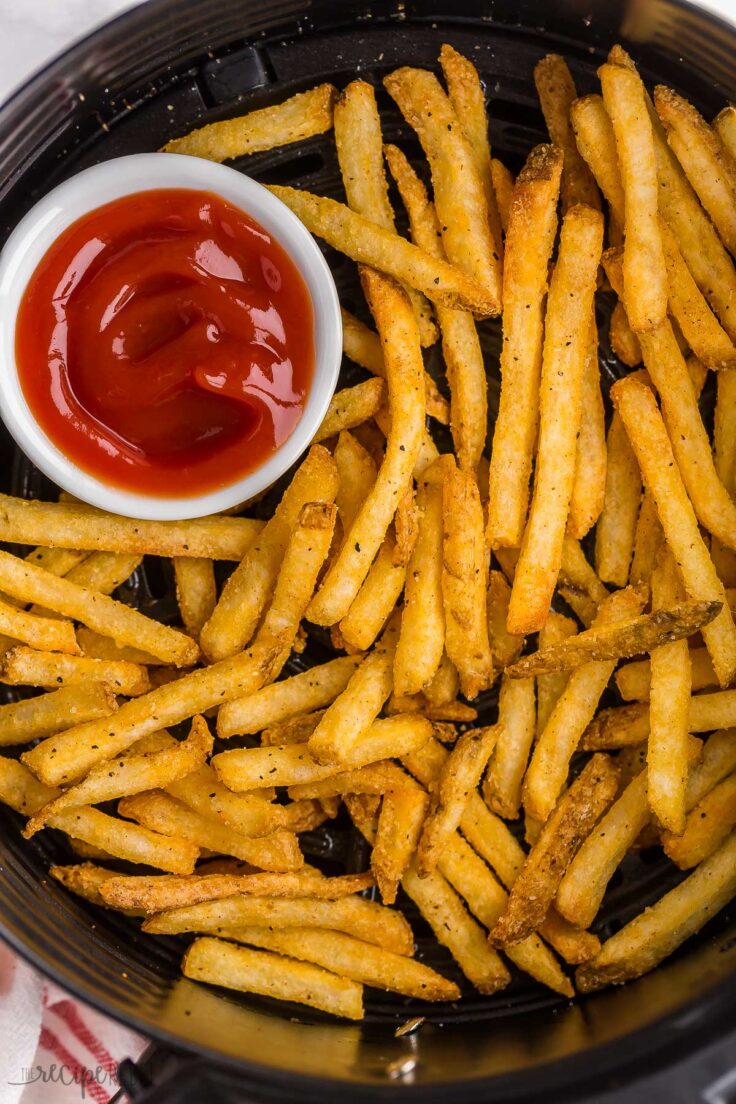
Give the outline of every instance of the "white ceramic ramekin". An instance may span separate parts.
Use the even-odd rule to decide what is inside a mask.
[[[279,478],[307,448],[323,418],[336,387],[341,358],[342,332],[338,295],[331,274],[318,245],[293,213],[261,184],[229,167],[190,156],[147,152],[118,158],[84,170],[43,197],[14,229],[0,255],[0,415],[16,442],[34,464],[60,487],[87,503],[125,516],[163,520],[184,519],[225,511],[261,493]],[[15,328],[18,309],[30,277],[50,246],[65,229],[89,212],[126,195],[163,188],[180,188],[213,192],[251,216],[279,242],[297,266],[308,288],[314,314],[315,360],[313,381],[301,419],[287,441],[256,470],[215,491],[191,497],[169,498],[132,492],[106,484],[76,465],[47,437],[34,418],[21,389],[15,359]]]

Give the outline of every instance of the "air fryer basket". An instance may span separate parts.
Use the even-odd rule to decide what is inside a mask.
[[[538,0],[423,0],[401,3],[307,0],[151,0],[79,44],[35,78],[0,111],[0,218],[4,234],[50,186],[90,164],[134,151],[155,150],[170,136],[249,107],[265,105],[326,79],[342,86],[358,74],[376,83],[396,64],[435,65],[440,44],[447,40],[473,59],[486,83],[494,151],[516,171],[532,145],[546,138],[532,79],[533,64],[549,50],[566,56],[581,93],[593,89],[596,69],[615,40],[628,45],[649,84],[662,81],[678,88],[710,117],[736,90],[732,67],[736,30],[673,0]],[[534,1085],[565,1098],[646,1058],[650,1069],[732,1025],[736,962],[736,912],[722,914],[657,972],[629,986],[568,1004],[519,974],[507,990],[485,998],[466,986],[462,1003],[436,1008],[370,992],[365,1025],[347,1027],[301,1009],[213,991],[180,978],[181,940],[140,936],[136,922],[75,900],[45,875],[50,861],[73,861],[60,836],[46,831],[27,844],[19,838],[19,817],[0,810],[0,934],[66,989],[151,1036],[230,1064],[258,1083],[310,1086],[325,1100],[349,1087],[354,1096],[398,1091],[387,1075],[388,1065],[412,1051],[418,1059],[414,1085],[401,1085],[402,1094],[425,1100],[446,1098],[449,1082],[464,1099],[524,1100]],[[338,197],[341,193],[331,135],[244,160],[237,166],[269,183],[288,183]],[[607,936],[678,880],[671,867],[654,853],[630,857],[612,885],[597,929]],[[366,854],[348,825],[341,822],[308,838],[308,855],[332,871],[361,868]],[[156,562],[145,565],[120,592],[166,620],[176,614],[170,576]],[[32,497],[50,497],[52,489],[1,432],[2,489]],[[345,306],[364,314],[353,264],[326,249]],[[387,137],[415,157],[418,147],[387,98],[380,93]],[[422,957],[454,977],[457,971],[410,908]],[[428,1017],[412,1043],[394,1038],[395,1027],[414,1014]],[[481,331],[490,366],[497,362],[499,324],[486,323]],[[327,656],[323,641],[315,636],[299,663],[319,663]],[[609,383],[620,369],[603,339],[602,360]],[[494,698],[483,701],[483,717],[493,718]]]

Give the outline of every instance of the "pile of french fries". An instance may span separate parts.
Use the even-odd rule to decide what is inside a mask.
[[[26,838],[49,826],[66,834],[83,863],[53,867],[50,874],[86,900],[142,918],[146,933],[195,933],[182,967],[189,978],[361,1019],[365,984],[426,1001],[456,1001],[459,986],[413,958],[414,934],[397,904],[409,898],[474,988],[489,995],[510,983],[509,962],[564,997],[632,979],[653,968],[736,895],[736,645],[736,128],[736,108],[727,107],[711,126],[673,90],[657,88],[651,101],[628,54],[616,46],[599,72],[602,93],[579,98],[564,59],[550,54],[534,74],[551,141],[532,150],[516,179],[490,152],[484,93],[473,64],[446,45],[438,58],[443,76],[405,66],[383,82],[427,156],[419,175],[398,146],[384,146],[374,87],[356,79],[340,94],[327,85],[175,140],[166,149],[223,161],[333,130],[347,203],[285,187],[272,188],[312,232],[356,262],[375,330],[344,311],[344,352],[369,378],[336,394],[321,430],[267,522],[229,515],[162,524],[116,517],[66,499],[50,504],[0,496],[0,542],[37,547],[26,559],[0,551],[1,680],[42,692],[0,707],[0,744],[22,751],[0,759],[0,799],[26,817]],[[685,876],[603,944],[594,929],[609,881],[629,852],[656,845]],[[350,819],[370,846],[370,870],[330,877],[305,863],[299,836],[338,816]],[[147,555],[172,559],[182,625],[165,626],[110,596]],[[619,298],[610,320],[610,343],[629,372],[612,387],[608,429],[601,388],[595,306],[596,291]],[[487,376],[476,320],[501,317],[501,408],[489,434]],[[290,676],[284,666],[314,632],[331,638],[335,658]],[[697,402],[710,371],[717,373],[715,420],[710,437]],[[421,349],[441,341],[447,380],[427,375]],[[497,723],[478,727],[476,707],[497,687]],[[408,215],[411,241],[398,235],[388,175]],[[453,449],[440,452],[432,431],[449,424]],[[218,594],[213,562],[236,565]]]

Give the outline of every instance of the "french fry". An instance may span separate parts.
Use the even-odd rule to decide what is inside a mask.
[[[227,898],[181,907],[151,916],[144,924],[144,930],[156,934],[174,934],[187,931],[212,932],[249,926],[264,926],[277,930],[285,928],[304,927],[341,931],[395,953],[411,956],[415,947],[411,929],[402,915],[377,903],[356,896],[333,899],[313,898],[254,897],[242,894]]]
[[[596,755],[589,762],[558,803],[552,815],[543,827],[538,840],[527,857],[510,893],[507,909],[491,932],[491,940],[497,945],[513,944],[528,935],[543,922],[567,867],[603,812],[615,797],[619,771],[613,760],[603,755]]]
[[[385,378],[385,365],[379,336],[344,308],[341,308],[343,335],[343,352],[350,359],[376,376]],[[439,391],[433,378],[425,372],[425,387],[427,414],[445,426],[449,423],[449,403]]]
[[[591,314],[590,335],[583,378],[580,431],[577,443],[574,481],[568,521],[568,531],[574,538],[581,539],[595,524],[603,508],[606,488],[607,455],[605,429],[605,417],[601,392],[598,356],[598,336],[594,310]]]
[[[347,769],[322,780],[289,786],[288,795],[293,800],[329,798],[346,794],[375,794],[382,795],[391,790],[413,784],[404,772],[392,762],[388,760],[382,760],[362,767]]]
[[[400,993],[406,996],[431,1001],[456,1000],[460,994],[458,987],[425,965],[405,956],[401,956],[344,933],[322,931],[314,928],[293,928],[274,931],[262,927],[236,929],[235,934],[239,941],[287,955],[294,959],[310,962],[372,987]]]
[[[667,315],[667,276],[658,218],[658,182],[654,140],[643,87],[637,73],[622,66],[605,64],[599,70],[604,104],[614,131],[625,204],[624,279],[624,303],[631,328],[639,335],[661,325]]]
[[[375,720],[391,692],[393,681],[392,673],[396,643],[394,628],[390,625],[372,652],[365,657],[350,678],[344,690],[339,694],[328,708],[308,742],[309,753],[321,764],[338,764],[346,762],[356,742]]]
[[[34,612],[27,613],[10,605],[5,601],[0,600],[0,632],[16,641],[21,641],[42,652],[56,652],[74,655],[80,655],[80,649],[76,638],[73,624],[69,621],[61,620],[51,617],[37,616]]]
[[[536,681],[536,737],[539,738],[567,684],[568,672],[551,672],[538,675]],[[577,632],[577,626],[573,620],[552,610],[539,635],[539,648],[544,649],[563,640]]]
[[[274,954],[254,950],[218,939],[201,938],[194,941],[188,949],[182,962],[182,974],[191,979],[242,991],[299,1003],[352,1020],[361,1020],[363,1016],[362,985],[310,964]]]
[[[473,63],[445,42],[441,47],[439,59],[448,90],[450,102],[471,146],[486,198],[491,235],[496,249],[502,256],[502,224],[496,198],[493,177],[484,91],[477,71]]]
[[[513,680],[503,674],[499,691],[498,738],[484,783],[483,789],[485,800],[494,812],[507,819],[515,819],[519,814],[522,783],[535,733],[535,686],[533,678]]]
[[[458,463],[463,470],[475,471],[484,448],[487,430],[487,382],[482,352],[474,320],[471,314],[438,306],[437,313],[442,339],[442,348],[451,395],[450,422]],[[412,238],[415,244],[431,255],[442,259],[444,254],[438,217],[424,186],[402,152],[396,146],[387,146],[384,152],[408,214]]]
[[[524,783],[524,807],[530,815],[545,822],[552,812],[567,780],[570,760],[588,724],[592,719],[601,696],[615,668],[615,658],[584,662],[573,671],[542,732],[534,750]],[[629,589],[616,592],[603,603],[590,632],[603,631],[610,625],[619,623],[622,617],[635,616],[643,606],[646,596]],[[562,648],[579,639],[579,636],[570,636],[553,647]]]
[[[593,621],[598,607],[610,594],[595,571],[588,562],[579,542],[566,533],[563,543],[558,588],[559,593],[583,623],[587,626]]]
[[[150,690],[150,681],[145,667],[125,661],[102,660],[37,651],[19,646],[8,651],[0,662],[0,681],[12,685],[26,685],[52,687],[86,686],[93,682],[104,683],[115,693],[131,697],[138,696]]]
[[[658,647],[669,642],[682,640],[710,623],[720,611],[722,604],[715,602],[683,602],[664,608],[660,607],[651,613],[621,619],[614,624],[597,625],[546,649],[524,656],[506,670],[510,678],[523,678],[554,670],[574,670],[583,662],[627,658]]]
[[[164,786],[176,781],[201,765],[212,750],[213,739],[203,717],[195,717],[188,738],[180,743],[171,739],[171,746],[148,754],[133,754],[101,764],[92,769],[83,781],[69,788],[33,816],[28,822],[23,832],[24,838],[30,838],[62,810],[81,805],[93,805]]]
[[[722,240],[731,253],[736,252],[736,163],[717,132],[710,127],[696,109],[683,97],[671,89],[658,84],[654,92],[654,102],[657,113],[665,128],[668,144],[676,156],[690,183],[710,217]]]
[[[614,411],[607,437],[607,471],[604,504],[596,529],[595,556],[596,571],[602,580],[618,586],[626,585],[634,547],[637,519],[642,499],[641,480],[636,456],[631,446],[623,423],[619,415]]]
[[[205,655],[211,660],[219,660],[236,654],[250,641],[275,583],[289,540],[303,506],[309,502],[333,502],[337,489],[337,469],[331,456],[321,445],[315,445],[309,451],[267,525],[228,579],[212,614],[201,631],[201,645]]]
[[[255,839],[243,836],[217,819],[203,816],[161,791],[156,790],[124,798],[118,803],[119,814],[163,835],[185,840],[218,854],[231,855],[262,869],[276,872],[297,870],[304,864],[296,837],[281,829],[271,836]]]
[[[713,446],[716,471],[721,481],[732,496],[736,493],[736,420],[733,415],[736,410],[736,370],[720,370],[717,379],[717,393],[713,427]],[[736,585],[736,553],[715,538],[711,542],[711,555],[721,580],[729,587]]]
[[[104,890],[100,890],[99,896],[103,902],[113,907],[139,910],[144,913],[154,913],[238,895],[299,898],[306,897],[333,899],[351,895],[370,887],[374,883],[370,873],[326,878],[311,869],[296,872],[239,874],[231,873],[210,873],[185,876],[150,876],[122,875],[108,871]]]
[[[467,310],[480,317],[496,313],[498,304],[495,298],[469,274],[454,264],[432,257],[395,233],[377,225],[339,202],[294,188],[273,185],[268,189],[290,208],[311,232],[359,263],[407,284],[426,295],[434,304]]]
[[[624,701],[648,701],[650,694],[651,668],[649,659],[632,662],[624,665],[617,670],[615,677],[616,686]],[[719,686],[708,651],[703,647],[690,649],[689,655],[691,667],[691,692]]]
[[[495,240],[489,217],[488,203],[475,154],[449,99],[433,74],[425,70],[403,67],[393,71],[384,80],[384,85],[409,125],[415,130],[430,164],[436,208],[441,227],[443,246],[448,259],[474,279],[487,297],[490,314],[500,314],[502,298],[502,249],[500,240]]]
[[[260,737],[261,747],[306,743],[324,714],[324,710],[318,710],[312,713],[301,714],[288,720],[278,722],[262,731]]]
[[[89,658],[118,661],[122,660],[128,662],[145,666],[165,666],[162,661],[140,649],[129,646],[119,646],[111,639],[81,625],[76,630],[77,640],[85,656]]]
[[[23,761],[48,784],[70,783],[82,777],[95,764],[122,752],[137,740],[166,726],[172,726],[198,713],[204,713],[213,706],[257,690],[268,680],[270,671],[278,657],[273,650],[265,651],[253,649],[208,668],[195,671],[124,704],[114,716],[76,726],[44,741],[23,755]]]
[[[255,733],[269,725],[330,704],[345,689],[363,658],[359,656],[340,657],[296,675],[258,690],[248,696],[223,705],[218,712],[217,733],[221,739],[236,735],[247,735]]]
[[[509,169],[497,158],[491,158],[491,175],[493,188],[498,208],[500,221],[505,235],[509,222],[511,200],[514,184],[514,179]]]
[[[457,670],[445,651],[443,651],[442,657],[434,676],[424,688],[423,693],[428,702],[430,707],[439,708],[454,700],[459,691],[459,678]]]
[[[501,353],[501,391],[492,448],[489,481],[487,540],[491,547],[520,547],[529,500],[529,484],[537,427],[543,340],[543,313],[548,280],[548,268],[557,227],[557,207],[563,158],[561,151],[552,146],[540,146],[532,150],[512,192],[506,237],[504,264],[504,288],[503,341]]]
[[[665,221],[660,218],[660,224],[667,272],[670,309],[680,328],[687,343],[707,367],[714,369],[733,368],[736,363],[736,347],[718,321],[698,287],[685,262],[676,240]]]
[[[284,806],[270,803],[274,792],[264,788],[255,793],[233,793],[219,781],[213,768],[208,764],[200,767],[179,780],[167,783],[165,789],[169,795],[201,815],[211,819],[219,820],[239,834],[255,838],[270,836],[280,828],[290,828]]]
[[[633,585],[648,584],[655,566],[657,555],[663,542],[663,534],[655,503],[648,491],[642,496],[635,532],[634,547],[629,574],[629,583]]]
[[[714,854],[697,868],[691,875],[652,906],[637,916],[605,943],[596,957],[579,968],[576,974],[577,987],[583,992],[590,992],[612,983],[620,983],[640,976],[653,968],[700,928],[731,900],[736,891],[736,834],[731,833]]]
[[[393,610],[403,589],[406,575],[406,566],[396,563],[397,542],[389,533],[384,541],[357,595],[339,626],[343,640],[351,648],[364,651],[370,647],[380,633]]]
[[[329,778],[339,771],[334,765],[323,766],[313,758],[303,743],[287,745],[240,749],[222,752],[213,758],[212,765],[221,781],[233,792],[248,792],[264,786],[290,786]],[[353,747],[344,765],[351,768],[363,766],[406,753],[422,745],[431,736],[432,726],[428,719],[417,714],[400,715],[375,721]]]
[[[250,112],[242,116],[209,124],[168,142],[163,148],[165,152],[184,154],[219,162],[279,147],[323,133],[333,126],[333,105],[336,91],[333,85],[325,83],[303,93],[299,93],[278,104]]]
[[[149,521],[113,515],[86,505],[66,502],[52,503],[26,500],[0,494],[0,540],[11,543],[36,544],[44,541],[60,549],[84,549],[123,553],[169,556],[207,557],[213,559],[240,560],[263,525],[254,519],[215,516],[185,521]]]
[[[597,750],[601,748],[625,747],[646,740],[649,734],[649,703],[637,703],[601,711],[586,730],[581,746],[581,750]],[[736,690],[723,690],[708,694],[700,694],[690,697],[687,723],[689,733],[708,732],[720,728],[736,727]]]
[[[101,887],[109,880],[117,876],[115,871],[86,862],[81,864],[64,866],[57,865],[49,867],[49,875],[57,881],[72,893],[101,907],[110,908],[119,908],[115,905],[108,904],[101,894]],[[127,915],[143,915],[141,910],[124,908]]]
[[[320,442],[335,436],[344,430],[348,430],[372,418],[385,401],[386,393],[385,382],[379,378],[373,378],[336,392],[331,400],[326,414],[313,439],[314,442]]]
[[[64,576],[68,580],[86,588],[108,595],[128,580],[141,563],[143,558],[141,554],[106,552],[92,552],[80,563],[73,566]]]
[[[732,105],[727,105],[718,114],[714,119],[712,123],[713,128],[730,154],[732,158],[736,158],[736,108]]]
[[[58,575],[64,575],[90,555],[87,551],[82,551],[69,548],[51,547],[52,548],[40,547],[29,553],[26,558],[29,562],[41,567]]]
[[[429,814],[424,824],[417,852],[416,869],[420,878],[426,877],[435,870],[448,840],[460,823],[470,794],[476,790],[498,738],[498,728],[470,729],[460,736],[443,766],[432,792],[432,802]]]
[[[563,221],[558,257],[548,294],[540,396],[540,429],[533,498],[512,588],[508,620],[508,630],[519,634],[539,630],[546,619],[560,567],[563,543],[574,479],[577,434],[580,425],[582,388],[596,275],[602,247],[603,220],[601,214],[590,208],[576,207],[570,209]]]
[[[736,773],[732,773],[708,793],[687,815],[682,832],[678,834],[671,831],[663,832],[662,845],[667,856],[681,869],[689,869],[698,865],[712,855],[736,825]]]
[[[736,629],[725,601],[725,593],[699,532],[694,512],[675,462],[667,431],[651,391],[638,380],[620,380],[612,389],[612,398],[622,420],[637,458],[645,483],[656,504],[665,537],[675,558],[688,596],[695,600],[724,602],[724,607],[714,620],[703,628],[703,636],[721,685],[728,685],[736,672]]]
[[[569,115],[578,151],[586,163],[608,204],[611,223],[609,234],[613,231],[614,238],[622,241],[625,217],[625,198],[619,170],[615,136],[610,118],[600,95],[594,94],[577,98],[570,104]]]
[[[92,682],[86,685],[69,687],[16,702],[0,706],[0,746],[24,744],[56,734],[73,725],[111,715],[118,709],[114,693],[107,685]]]
[[[608,335],[611,348],[615,356],[626,366],[632,368],[638,367],[642,361],[642,352],[638,337],[630,327],[623,304],[620,300],[615,306],[610,318]]]
[[[600,209],[600,197],[591,171],[578,150],[571,122],[571,108],[577,97],[577,92],[572,76],[565,60],[557,54],[548,54],[535,65],[534,80],[547,127],[552,143],[564,153],[561,193],[563,212],[579,203]]]
[[[443,482],[443,560],[441,581],[445,620],[445,648],[459,675],[461,688],[465,697],[472,699],[493,683],[493,661],[488,638],[487,601],[487,556],[484,545],[482,506],[476,482],[471,474],[453,467],[448,467]]]
[[[524,637],[509,633],[506,626],[511,589],[500,571],[491,570],[487,595],[488,623],[489,640],[494,664],[503,669],[517,659],[523,646]]]
[[[365,498],[375,483],[377,468],[370,454],[349,431],[342,431],[338,437],[333,456],[338,472],[338,487],[335,498],[343,534],[347,533]]]
[[[406,297],[398,286],[377,276],[369,270],[362,270],[361,280],[384,343],[391,415],[385,458],[379,470],[376,482],[355,519],[335,560],[328,570],[309,608],[308,617],[319,624],[333,625],[346,615],[364,580],[395,513],[399,497],[408,484],[418,455],[424,430],[424,390],[421,375],[423,368],[415,321]]]
[[[205,558],[195,560],[182,557],[173,557],[173,564],[175,576],[177,600],[182,621],[187,631],[197,638],[213,611],[217,601],[213,561]]]
[[[392,232],[396,230],[393,210],[388,195],[388,188],[383,166],[381,123],[373,87],[364,80],[352,80],[343,91],[335,104],[334,117],[335,145],[349,207],[366,218]],[[416,317],[422,345],[431,345],[437,340],[437,332],[428,303],[418,292],[405,286]]]
[[[384,905],[395,904],[398,886],[416,850],[429,806],[429,796],[417,785],[408,785],[388,792],[383,796],[371,856],[371,868]]]

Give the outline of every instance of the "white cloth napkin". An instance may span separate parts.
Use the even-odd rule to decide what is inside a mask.
[[[147,1045],[146,1040],[71,997],[44,979],[6,947],[0,945],[0,1104],[69,1104],[90,1101],[94,1104],[105,1104],[117,1091],[117,1065],[125,1057],[138,1058]]]

